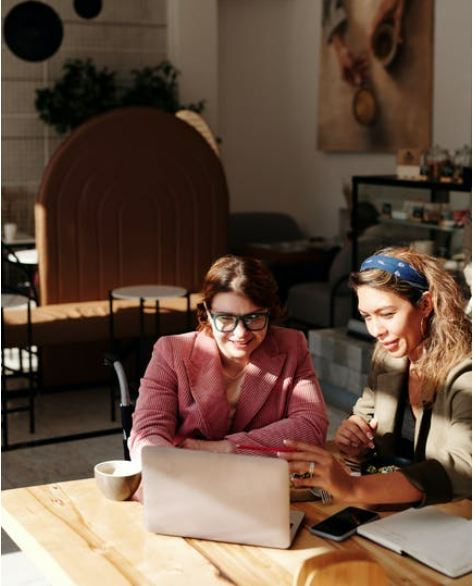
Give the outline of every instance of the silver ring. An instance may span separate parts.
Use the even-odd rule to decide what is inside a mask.
[[[314,473],[315,466],[315,462],[313,461],[311,461],[309,467],[309,473],[310,477],[312,477]]]

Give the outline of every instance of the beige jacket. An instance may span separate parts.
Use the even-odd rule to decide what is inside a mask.
[[[453,368],[448,374],[444,388],[438,392],[433,404],[421,410],[416,421],[415,432],[415,464],[400,470],[410,482],[425,493],[420,506],[472,497],[472,360],[468,358]],[[377,418],[378,426],[375,441],[379,455],[395,455],[398,435],[395,431],[399,398],[406,392],[408,363],[408,359],[396,359],[387,354],[382,361],[374,361],[368,383],[352,411],[368,421],[373,417]]]

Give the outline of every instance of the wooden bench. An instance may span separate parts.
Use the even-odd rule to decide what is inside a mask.
[[[46,378],[42,383],[47,387],[60,385],[67,379],[76,383],[107,380],[109,372],[103,366],[103,356],[110,348],[110,312],[108,300],[47,305],[31,308],[32,344],[41,349],[44,374]],[[113,305],[114,317],[114,336],[116,340],[129,340],[139,336],[139,302],[115,300]],[[188,322],[186,298],[171,298],[160,301],[160,318],[161,334],[181,333],[187,330]],[[21,348],[27,346],[27,309],[5,309],[4,314],[4,327],[2,343],[4,348]],[[144,309],[144,335],[154,340],[155,334],[155,307],[147,303]],[[190,299],[191,313],[190,326],[194,329],[196,325],[196,305],[200,298],[200,294],[192,294]]]

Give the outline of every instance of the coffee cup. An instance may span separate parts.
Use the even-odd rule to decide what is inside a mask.
[[[396,57],[398,49],[398,42],[395,33],[395,27],[389,22],[382,22],[374,33],[372,40],[372,52],[376,59],[385,67],[389,67]]]
[[[4,238],[7,243],[11,243],[15,238],[17,230],[17,224],[15,223],[5,223],[3,227],[3,230]]]
[[[97,464],[94,468],[94,473],[97,484],[102,494],[107,498],[113,500],[120,501],[129,500],[139,487],[141,480],[141,469],[140,465],[134,462],[123,460],[114,460],[112,461],[107,461]]]

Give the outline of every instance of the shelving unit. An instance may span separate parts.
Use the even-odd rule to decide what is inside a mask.
[[[352,181],[353,188],[352,195],[353,202],[351,223],[352,227],[352,265],[354,270],[358,269],[358,238],[357,240],[359,191],[362,185],[398,188],[402,190],[402,200],[406,190],[425,190],[429,196],[429,203],[450,203],[451,192],[471,192],[471,183],[451,183],[432,181],[402,180],[393,175],[371,176],[353,176]],[[428,230],[432,240],[437,240],[438,234],[445,235],[449,238],[461,231],[463,227],[455,226],[442,226],[432,223],[393,219],[379,218],[379,223],[391,226],[397,226],[402,228],[402,235],[407,229]],[[402,244],[397,241],[392,244]]]
[[[461,227],[453,227],[441,226],[429,223],[421,222],[413,222],[408,220],[388,219],[380,219],[379,222],[383,224],[406,227],[426,229],[429,230],[434,230],[442,232],[453,233],[457,232],[463,228]]]

